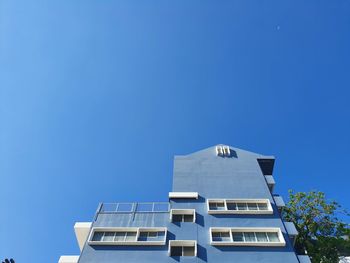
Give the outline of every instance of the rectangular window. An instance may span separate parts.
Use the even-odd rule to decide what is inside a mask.
[[[195,210],[193,209],[171,209],[170,217],[172,222],[195,222]]]
[[[223,201],[210,201],[209,204],[209,209],[212,210],[226,210],[225,206],[225,202]]]
[[[225,231],[221,232],[213,232],[212,235],[212,239],[213,241],[222,242],[229,242],[231,241],[230,232],[228,231]]]
[[[197,252],[197,244],[195,240],[170,240],[169,243],[169,255],[172,256],[189,256],[193,257],[196,256]]]
[[[271,204],[268,199],[208,199],[208,213],[211,214],[272,214],[273,212]]]
[[[89,241],[89,245],[165,245],[166,239],[166,228],[94,228],[90,236]]]
[[[210,228],[211,238],[211,245],[240,246],[284,246],[285,242],[281,230],[278,228],[257,228],[252,227],[252,228]]]
[[[158,231],[160,232],[152,231],[150,232],[140,231],[139,238],[138,236],[138,241],[162,241],[164,239],[164,235],[165,235],[164,231]]]

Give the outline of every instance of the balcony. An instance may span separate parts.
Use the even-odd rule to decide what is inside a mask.
[[[113,213],[154,213],[169,212],[170,210],[170,204],[167,202],[152,202],[150,203],[105,203],[101,204],[100,209],[99,207],[98,213],[102,214]]]

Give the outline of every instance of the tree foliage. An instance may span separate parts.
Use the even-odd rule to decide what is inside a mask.
[[[324,193],[316,191],[306,192],[297,192],[289,191],[289,201],[286,206],[283,214],[285,221],[290,221],[294,223],[299,233],[296,242],[295,247],[299,255],[307,253],[310,257],[313,263],[338,263],[340,255],[350,255],[350,242],[348,238],[350,235],[350,226],[337,217],[341,214],[350,216],[337,202],[326,200]]]

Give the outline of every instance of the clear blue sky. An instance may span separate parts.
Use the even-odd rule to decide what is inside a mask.
[[[13,257],[20,263],[57,262],[61,254],[79,254],[73,230],[74,221],[91,221],[99,201],[165,201],[171,188],[173,156],[190,153],[220,143],[277,157],[275,176],[277,183],[276,192],[286,196],[289,188],[299,191],[319,189],[349,209],[350,85],[350,1],[305,0],[237,0],[209,1],[205,0],[91,1],[84,0],[28,1],[2,0],[0,4],[0,205],[0,258]]]

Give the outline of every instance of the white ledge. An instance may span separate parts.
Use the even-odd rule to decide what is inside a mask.
[[[169,198],[172,199],[198,199],[198,192],[169,192]]]
[[[74,230],[76,235],[77,240],[80,250],[81,252],[87,239],[89,235],[89,234],[92,224],[91,222],[76,222],[74,226]]]
[[[79,259],[79,256],[61,256],[58,262],[59,263],[77,263]]]

